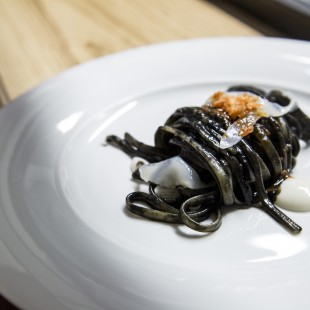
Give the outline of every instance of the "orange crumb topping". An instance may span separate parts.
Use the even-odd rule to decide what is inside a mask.
[[[235,124],[236,124],[236,126],[240,128],[240,133],[239,131],[240,136],[244,137],[253,132],[254,128],[254,126],[248,123],[247,117],[242,119],[238,119]]]
[[[226,93],[220,91],[215,93],[212,97],[212,102],[211,106],[214,108],[218,108],[223,110],[227,112],[232,120],[233,121],[240,118],[244,117],[248,115],[252,112],[258,115],[262,116],[266,116],[266,113],[262,109],[262,105],[259,101],[259,97],[244,93],[236,96],[234,95],[230,95]]]

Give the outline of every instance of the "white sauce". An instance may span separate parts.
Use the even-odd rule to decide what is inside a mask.
[[[188,187],[194,189],[206,187],[195,170],[186,163],[183,159],[178,156],[160,162],[151,164],[140,158],[134,158],[132,162],[131,169],[133,171],[139,168],[139,172],[142,179],[147,182],[151,182],[167,188],[172,188],[178,186]],[[297,177],[290,177],[281,184],[281,192],[278,196],[275,204],[280,208],[292,211],[303,212],[310,211],[310,180]]]
[[[281,186],[281,192],[278,197],[275,204],[279,207],[287,210],[294,211],[304,212],[305,211],[310,211],[310,180],[303,179],[298,177],[298,178],[291,177],[284,181]]]
[[[142,158],[138,157],[133,157],[130,167],[132,173],[138,169],[141,165],[148,164],[148,162]]]
[[[176,156],[157,163],[147,164],[143,164],[139,169],[140,176],[143,180],[147,182],[151,182],[167,188],[172,188],[178,186],[188,187],[193,189],[202,188],[206,186],[200,179],[200,178],[196,171],[192,168],[179,156]]]

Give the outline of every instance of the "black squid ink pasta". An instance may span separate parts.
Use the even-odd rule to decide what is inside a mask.
[[[135,214],[151,220],[173,223],[185,224],[192,229],[202,232],[215,232],[222,224],[222,208],[234,205],[247,207],[251,206],[260,207],[286,228],[293,233],[299,233],[302,228],[275,206],[277,196],[281,189],[281,185],[290,175],[296,163],[296,158],[300,151],[300,145],[299,140],[310,141],[310,119],[296,106],[287,113],[280,116],[273,116],[262,114],[243,112],[244,119],[240,115],[231,116],[223,106],[207,104],[200,107],[185,107],[177,109],[155,133],[154,146],[147,145],[137,140],[126,132],[123,139],[113,135],[107,136],[107,142],[121,150],[133,158],[138,157],[136,168],[131,176],[138,181],[145,180],[141,175],[141,167],[145,165],[145,161],[151,164],[163,162],[176,157],[194,170],[202,186],[195,186],[191,187],[177,184],[170,186],[163,185],[148,179],[149,192],[140,191],[129,193],[126,199],[127,208]],[[277,90],[267,92],[256,87],[244,85],[230,87],[224,95],[243,93],[256,98],[261,98],[284,108],[290,105],[292,100],[287,94]],[[230,144],[226,147],[221,147],[221,141],[233,124],[238,124],[240,138],[237,143]],[[253,107],[249,107],[257,112],[257,106]],[[255,119],[249,123],[243,120]],[[164,176],[166,182],[170,176]],[[223,103],[222,97],[217,101]]]

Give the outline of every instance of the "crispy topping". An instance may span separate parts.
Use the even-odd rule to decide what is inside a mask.
[[[223,135],[219,142],[219,147],[225,149],[235,145],[244,137],[250,134],[254,130],[254,126],[259,119],[263,117],[279,117],[295,109],[296,109],[296,102],[291,100],[288,106],[282,106],[276,103],[272,102],[265,98],[260,97],[253,93],[237,91],[227,92],[218,91],[211,96],[201,108],[207,113],[211,110],[217,114],[218,114],[229,123]]]
[[[260,97],[246,93],[241,93],[237,95],[231,95],[228,93],[221,92],[219,91],[214,94],[211,99],[212,103],[211,102],[211,107],[221,109],[227,113],[228,113],[232,121],[242,118],[252,113],[258,116],[267,116],[263,109],[262,110],[263,105],[260,101]]]

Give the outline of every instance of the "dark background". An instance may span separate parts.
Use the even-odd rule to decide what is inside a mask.
[[[310,0],[207,0],[211,3],[242,21],[267,36],[274,36],[306,40],[310,40]]]

